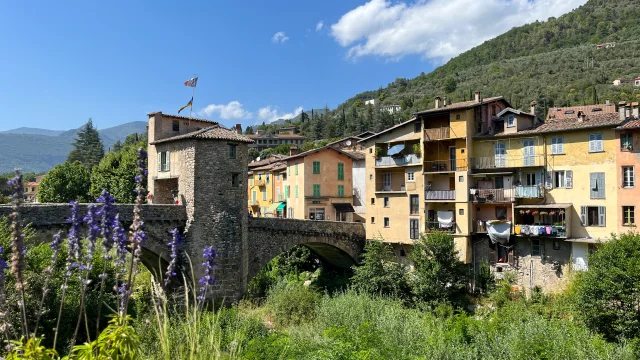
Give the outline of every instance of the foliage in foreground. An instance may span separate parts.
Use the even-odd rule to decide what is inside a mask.
[[[73,200],[86,203],[89,199],[90,181],[90,172],[80,161],[75,162],[67,162],[57,165],[50,171],[46,175],[40,184],[38,191],[38,201],[45,203],[67,203]]]

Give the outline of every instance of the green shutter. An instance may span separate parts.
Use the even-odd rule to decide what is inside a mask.
[[[313,174],[320,174],[320,162],[318,161],[314,161],[313,164]]]
[[[320,197],[320,184],[313,184],[313,196],[316,197]]]
[[[296,163],[295,166],[295,175],[298,175],[298,163]]]
[[[298,185],[295,185],[295,197],[298,198],[298,192],[299,194],[298,189]]]
[[[338,180],[344,180],[344,163],[338,163]]]
[[[338,185],[338,197],[343,197],[344,195],[344,185]]]
[[[285,198],[289,198],[289,186],[286,186],[285,189]]]

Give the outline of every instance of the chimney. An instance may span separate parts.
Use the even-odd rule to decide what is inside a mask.
[[[298,148],[295,146],[290,146],[289,149],[289,156],[292,156],[298,154]]]
[[[532,102],[531,100],[530,107],[530,114],[535,116],[536,114],[535,110],[536,104],[537,104],[535,100],[533,100]]]
[[[439,96],[435,98],[435,108],[438,109],[440,108],[441,99]]]
[[[585,112],[581,111],[579,111],[577,115],[578,115],[577,118],[578,122],[581,123],[585,121],[586,120],[586,116]]]
[[[631,104],[626,104],[625,109],[625,118],[627,118],[631,117],[632,114],[631,109]]]
[[[235,130],[237,134],[242,134],[242,128],[241,124],[236,124],[235,126]]]
[[[634,102],[631,104],[632,110],[632,115],[634,118],[638,118],[639,116],[639,104],[638,102]]]
[[[448,97],[444,96],[443,101],[443,107],[446,107],[447,105],[447,98]]]
[[[626,102],[624,101],[620,101],[618,105],[619,119],[621,120],[625,120],[625,106]]]
[[[610,100],[606,100],[606,106],[610,106]]]
[[[475,101],[476,103],[480,103],[481,101],[481,95],[479,91],[477,92],[475,92]]]

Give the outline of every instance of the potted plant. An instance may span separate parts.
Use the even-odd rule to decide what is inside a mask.
[[[421,149],[420,144],[414,144],[413,147],[413,152],[418,158],[421,157]]]
[[[382,152],[382,149],[379,147],[375,147],[375,157],[378,158],[379,158]]]

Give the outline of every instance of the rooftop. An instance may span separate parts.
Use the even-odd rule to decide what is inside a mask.
[[[640,128],[640,119],[635,118],[631,118],[626,120],[615,129],[635,129]]]
[[[275,154],[270,157],[266,159],[263,159],[259,161],[255,161],[248,164],[249,168],[253,168],[268,164],[274,163],[279,161],[282,159],[286,158],[286,155]]]
[[[559,132],[592,128],[614,126],[619,125],[621,122],[617,113],[607,113],[587,114],[585,120],[581,122],[577,119],[577,112],[573,118],[557,119],[552,119],[543,123],[538,124],[529,129],[521,130],[516,133],[505,134],[504,131],[499,132],[493,135],[488,134],[474,136],[477,138],[526,135],[542,133]]]
[[[414,113],[414,115],[420,115],[440,112],[458,109],[464,109],[486,104],[501,100],[506,101],[503,96],[493,97],[482,99],[479,103],[474,100],[467,101],[454,103],[444,106],[438,107],[440,108],[435,108]]]
[[[155,111],[157,112],[151,112],[147,114],[150,117],[159,114],[163,117],[173,118],[178,119],[192,121],[204,122],[213,124],[218,125],[220,124],[218,122],[206,119],[202,119],[183,116],[178,115],[164,114],[160,111]]]
[[[267,170],[273,171],[282,169],[286,169],[287,163],[286,165],[286,161],[277,161],[279,162],[274,162],[269,164],[252,168],[252,171],[269,171]]]
[[[158,140],[150,144],[154,145],[161,143],[186,139],[205,139],[224,140],[242,142],[249,143],[253,143],[253,141],[245,136],[238,134],[234,131],[226,129],[220,126],[216,125],[188,133]]]
[[[332,150],[356,160],[360,160],[359,152],[353,151],[348,151],[327,145],[320,148],[310,150],[294,155],[288,157],[283,160],[288,160],[296,158],[303,157],[322,151],[327,150]]]
[[[393,126],[380,132],[365,138],[364,138],[358,142],[364,142],[375,137],[381,136],[380,135],[404,126],[408,124],[412,123],[417,120],[417,116],[412,118],[399,124]]]
[[[259,134],[261,135],[256,134],[253,134],[249,135],[245,135],[248,137],[252,139],[265,138],[269,138],[273,139],[277,138],[282,139],[306,139],[306,137],[300,135],[294,134]]]
[[[553,119],[559,120],[564,119],[576,118],[578,113],[578,112],[582,111],[587,115],[599,113],[599,114],[608,113],[616,113],[616,107],[612,104],[607,105],[605,104],[598,104],[596,105],[592,105],[569,107],[561,107],[549,108],[547,116],[547,121]]]
[[[508,112],[515,113],[513,114],[520,115],[525,115],[535,117],[535,115],[517,110],[510,107],[507,107],[496,115],[497,117],[501,117]]]

